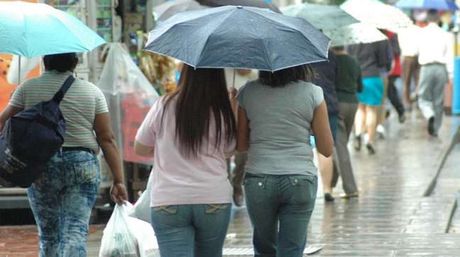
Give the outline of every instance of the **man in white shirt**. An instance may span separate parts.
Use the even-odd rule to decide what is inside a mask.
[[[418,50],[419,55],[418,60],[421,66],[418,96],[419,96],[418,103],[423,115],[428,121],[428,133],[433,136],[436,136],[441,126],[443,111],[444,89],[448,81],[448,69],[451,70],[453,53],[452,55],[451,35],[440,28],[437,24],[439,16],[436,10],[430,10],[427,15],[428,25],[420,30]]]

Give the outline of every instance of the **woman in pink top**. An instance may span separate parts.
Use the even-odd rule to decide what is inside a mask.
[[[226,162],[226,156],[235,150],[236,126],[222,69],[194,69],[186,64],[181,74],[181,82],[177,91],[158,100],[152,107],[137,133],[135,147],[136,153],[145,156],[154,156],[153,180],[151,200],[152,214],[152,224],[157,236],[161,255],[167,257],[222,257],[222,249],[230,218],[232,195],[232,187],[228,178]]]

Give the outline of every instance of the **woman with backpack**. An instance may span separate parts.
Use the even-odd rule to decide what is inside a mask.
[[[176,257],[190,256],[201,257],[220,257],[230,218],[232,195],[232,187],[227,174],[226,158],[234,151],[236,143],[236,125],[226,85],[223,69],[196,69],[184,64],[178,91],[157,99],[136,134],[135,152],[144,156],[154,156],[152,195],[151,200],[152,214],[152,224],[157,237],[161,256]]]
[[[100,182],[100,174],[97,154],[101,148],[114,178],[111,190],[111,196],[114,201],[121,204],[128,196],[124,185],[120,154],[114,139],[107,105],[104,95],[95,85],[80,79],[75,79],[59,105],[66,122],[66,128],[63,147],[46,163],[46,169],[34,183],[27,190],[30,205],[38,227],[39,239],[40,257],[57,256],[74,256],[83,257],[87,256],[86,247],[89,220],[92,208],[95,204]],[[47,55],[43,57],[45,71],[40,77],[29,80],[20,85],[14,93],[7,107],[0,115],[0,130],[8,119],[23,110],[31,107],[40,102],[50,100],[72,73],[79,62],[76,53],[63,53],[65,54]]]

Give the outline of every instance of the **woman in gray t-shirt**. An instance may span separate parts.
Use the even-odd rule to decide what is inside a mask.
[[[306,82],[310,74],[310,70],[306,64],[274,72],[261,71],[258,80],[250,82],[241,89],[238,96],[239,107],[238,114],[238,136],[237,151],[242,152],[248,151],[248,161],[246,167],[245,188],[247,209],[254,229],[253,237],[255,256],[269,256],[302,257],[306,241],[307,228],[316,198],[317,184],[316,168],[313,163],[312,147],[309,143],[310,134],[316,137],[316,146],[319,152],[325,156],[331,156],[333,147],[333,141],[329,125],[326,105],[324,101],[322,89],[314,84]]]

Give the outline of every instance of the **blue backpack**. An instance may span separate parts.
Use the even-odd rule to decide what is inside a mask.
[[[69,76],[59,90],[51,100],[41,102],[28,109],[19,112],[6,122],[0,137],[0,182],[5,185],[12,186],[28,187],[39,177],[42,172],[46,170],[46,165],[53,155],[58,152],[64,142],[65,128],[65,121],[59,105],[65,94],[75,79],[73,76]]]

